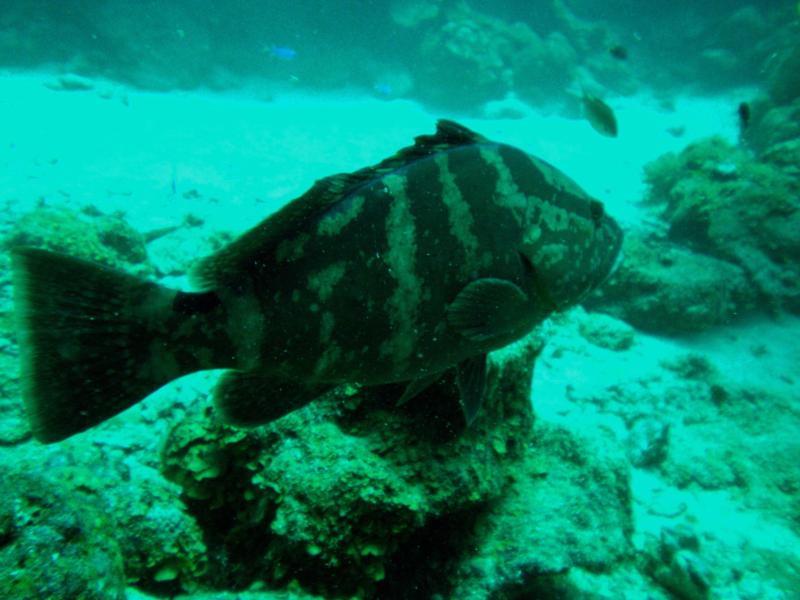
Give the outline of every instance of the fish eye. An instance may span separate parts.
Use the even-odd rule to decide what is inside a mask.
[[[598,225],[602,219],[604,215],[604,205],[599,201],[595,200],[591,200],[590,205],[590,212],[592,220]]]

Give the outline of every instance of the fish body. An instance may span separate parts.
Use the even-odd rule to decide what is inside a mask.
[[[750,123],[751,111],[749,103],[745,102],[741,102],[737,108],[737,113],[739,120],[739,124],[740,134],[743,135],[747,129]]]
[[[599,133],[608,137],[617,137],[618,131],[617,121],[614,113],[610,106],[597,96],[588,93],[584,91],[582,101],[585,116],[593,128]]]
[[[394,94],[394,90],[392,85],[386,82],[378,82],[373,85],[373,90],[380,96],[386,97],[390,97]]]
[[[555,311],[572,306],[607,277],[617,259],[623,233],[598,203],[552,166],[513,147],[491,141],[455,123],[440,120],[435,135],[419,136],[415,144],[372,167],[319,180],[310,190],[218,252],[198,263],[192,275],[199,292],[179,292],[71,258],[27,248],[14,252],[16,301],[20,320],[24,390],[34,433],[41,441],[56,441],[89,427],[119,412],[176,377],[202,369],[227,368],[215,391],[215,401],[228,421],[248,425],[268,422],[304,405],[332,386],[350,381],[370,385],[407,381],[406,401],[449,369],[455,367],[466,421],[474,419],[483,396],[486,353],[518,339]]]
[[[622,61],[627,60],[628,56],[628,52],[627,48],[619,44],[615,44],[609,48],[609,54],[614,58]]]
[[[290,61],[297,57],[297,51],[293,48],[287,46],[271,45],[265,48],[265,51],[274,58],[284,61]]]

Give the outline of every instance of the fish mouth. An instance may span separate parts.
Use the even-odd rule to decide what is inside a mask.
[[[610,278],[612,276],[617,272],[624,260],[624,252],[621,247],[618,252],[615,260],[611,268],[606,277],[606,278]]]

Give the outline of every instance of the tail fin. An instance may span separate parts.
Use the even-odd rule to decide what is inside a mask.
[[[174,331],[173,302],[180,293],[114,270],[68,256],[30,248],[13,250],[14,299],[20,340],[22,389],[34,437],[43,442],[58,441],[89,428],[126,409],[178,376],[204,367],[200,365],[180,364],[170,343],[170,331]]]

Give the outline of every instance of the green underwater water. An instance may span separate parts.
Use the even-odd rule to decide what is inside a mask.
[[[569,0],[537,3],[430,0],[209,4],[195,0],[166,3],[89,0],[78,3],[17,2],[0,7],[0,245],[0,598],[590,598],[794,598],[800,588],[800,317],[800,14],[793,2],[629,4]],[[625,231],[620,260],[611,276],[576,305],[560,307],[556,275],[576,279],[591,242],[570,242],[577,259],[554,270],[521,248],[520,295],[556,310],[529,332],[488,354],[486,369],[449,368],[409,401],[398,404],[408,380],[370,386],[356,379],[309,394],[271,378],[239,417],[266,405],[305,405],[264,426],[244,427],[226,422],[213,393],[226,371],[205,369],[170,382],[118,415],[52,444],[34,437],[46,421],[30,398],[64,381],[79,388],[127,351],[121,333],[89,362],[50,373],[34,388],[30,366],[98,344],[91,334],[107,313],[33,336],[28,305],[51,306],[49,315],[115,290],[117,278],[87,294],[68,267],[35,291],[14,249],[36,248],[83,259],[173,289],[192,290],[191,265],[220,250],[325,177],[374,165],[434,129],[442,117],[547,161],[587,191],[577,191],[556,176],[553,198],[595,196]],[[431,247],[443,268],[427,289],[453,282],[466,260],[441,239],[425,239],[420,217],[395,214],[373,228],[392,241],[385,253],[368,244],[360,256],[385,261],[391,274],[373,289],[350,292],[349,337],[359,340],[374,310],[360,299],[386,297],[386,312],[416,302],[414,285],[400,283],[412,247]],[[507,285],[471,288],[468,307],[444,322],[468,335],[487,336],[514,319]],[[429,204],[454,232],[487,231],[497,256],[513,233],[495,216],[462,226],[440,161]],[[127,373],[171,371],[173,356],[153,344],[129,361]],[[475,162],[461,194],[517,189]],[[343,267],[307,284],[321,297],[314,314],[331,311],[330,291],[351,283]],[[112,403],[143,386],[135,377],[112,377],[92,397]],[[586,114],[586,93],[601,99],[619,125],[616,138]],[[299,219],[281,227],[274,253],[298,261],[308,240],[278,245]],[[98,406],[81,398],[52,418],[55,427]],[[470,389],[484,389],[475,421],[464,423]],[[342,227],[363,205],[333,210],[330,228]],[[194,341],[181,344],[191,364],[211,365]],[[324,361],[343,360],[320,325]],[[257,309],[246,305],[240,338],[257,326]],[[268,341],[275,357],[292,341],[287,334]],[[110,313],[150,305],[124,298]],[[245,296],[238,282],[222,281],[233,298]],[[68,290],[66,304],[52,301],[52,290]]]

